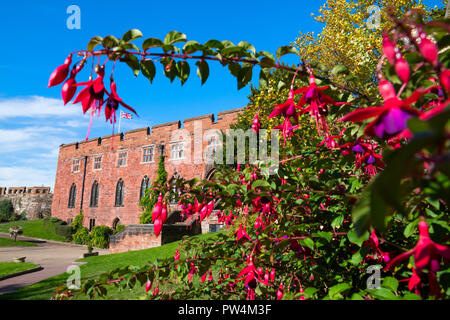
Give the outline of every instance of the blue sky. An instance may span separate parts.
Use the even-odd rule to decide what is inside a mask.
[[[62,63],[69,52],[85,48],[90,38],[97,35],[104,36],[111,34],[120,38],[128,29],[139,28],[146,38],[151,37],[164,38],[167,32],[176,30],[187,34],[188,39],[203,43],[210,39],[227,40],[237,43],[242,40],[247,41],[254,45],[257,51],[264,50],[274,53],[279,46],[288,45],[295,39],[299,31],[320,31],[322,26],[314,21],[310,13],[317,14],[320,6],[324,1],[243,1],[239,2],[209,1],[84,1],[80,0],[64,1],[3,1],[0,5],[0,24],[2,47],[0,51],[0,186],[21,186],[48,185],[53,188],[59,145],[85,139],[89,119],[82,114],[80,105],[63,105],[60,96],[61,86],[47,88],[48,78],[53,69]],[[177,79],[172,83],[164,77],[159,67],[153,85],[142,75],[135,78],[127,66],[116,66],[115,77],[119,95],[140,114],[140,119],[122,120],[123,131],[191,117],[245,106],[250,91],[247,87],[238,91],[235,79],[219,64],[210,63],[210,77],[202,87],[195,68],[191,63],[191,76],[183,87]],[[69,30],[65,23],[70,15],[66,12],[69,5],[78,5],[81,11],[81,30]],[[104,121],[103,117],[94,119],[90,138],[111,134],[111,126]],[[88,76],[86,70],[76,78],[81,81]],[[424,1],[429,5],[441,4],[440,0]]]

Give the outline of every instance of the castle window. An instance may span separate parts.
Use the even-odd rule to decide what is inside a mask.
[[[92,230],[95,225],[95,219],[91,218],[90,220],[89,218],[89,232],[92,231]]]
[[[116,186],[115,207],[116,206],[123,206],[124,200],[124,183],[122,179],[119,179],[119,180]]]
[[[79,172],[80,168],[80,159],[73,159],[72,164],[72,172],[74,173]]]
[[[117,166],[119,167],[123,167],[126,166],[127,162],[127,152],[120,152],[118,155],[118,162]]]
[[[94,158],[94,170],[99,170],[101,169],[102,157],[103,156],[97,156],[95,157]]]
[[[74,182],[71,186],[69,193],[68,209],[69,208],[73,208],[75,207],[76,197],[76,186]]]
[[[179,159],[183,159],[184,151],[184,147],[183,143],[172,144],[171,155],[171,159],[175,160]]]
[[[144,147],[143,150],[143,158],[142,162],[144,163],[153,162],[154,152],[154,148],[152,147]]]
[[[145,176],[142,181],[141,184],[140,195],[140,199],[141,199],[145,196],[145,192],[150,186],[150,181],[148,177],[146,176]]]
[[[221,145],[221,143],[218,136],[217,135],[213,135],[208,138],[207,151],[207,157],[210,158],[214,157],[214,155],[217,150]]]
[[[90,207],[97,207],[98,205],[98,198],[99,190],[98,192],[99,186],[97,181],[94,181],[93,185],[92,186],[91,192]]]

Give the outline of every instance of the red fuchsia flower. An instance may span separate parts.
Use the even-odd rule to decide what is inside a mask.
[[[96,80],[89,80],[91,81],[75,84],[78,86],[87,86],[81,90],[75,99],[73,103],[74,104],[81,102],[83,110],[83,113],[85,113],[89,110],[96,111],[100,111],[101,107],[104,103],[104,99],[105,89],[103,81],[104,77],[104,67],[98,66],[95,69],[97,76]]]
[[[275,279],[275,269],[272,268],[270,274],[270,282],[273,282]]]
[[[192,282],[193,278],[193,275],[199,271],[197,269],[194,264],[195,263],[191,263],[191,268],[187,277],[188,281],[188,282]]]
[[[284,287],[282,283],[281,283],[279,288],[277,292],[277,300],[281,300],[283,297],[283,293]]]
[[[247,240],[251,240],[251,239],[246,232],[246,230],[245,225],[240,224],[239,228],[235,233],[234,235],[236,235],[236,241],[239,242],[240,240],[244,238],[244,243],[247,238]]]
[[[155,236],[158,237],[162,229],[163,222],[162,221],[161,217],[158,217],[154,222],[154,228]]]
[[[111,92],[106,102],[105,109],[105,115],[106,121],[110,120],[111,124],[116,122],[116,113],[115,113],[118,108],[119,104],[131,111],[135,114],[137,115],[136,111],[131,107],[125,103],[123,101],[118,95],[117,92],[116,84],[112,76],[111,75],[110,82],[110,88]]]
[[[413,267],[412,270],[412,275],[410,278],[406,279],[399,280],[399,282],[408,281],[408,288],[411,292],[414,288],[415,294],[416,294],[420,296],[420,290],[418,290],[422,287],[421,280],[421,279],[416,272],[416,271]]]
[[[296,106],[294,101],[294,97],[295,93],[292,87],[289,92],[288,99],[284,103],[274,106],[275,108],[271,113],[268,118],[269,119],[282,115],[284,118],[283,124],[275,127],[273,129],[282,129],[282,137],[284,137],[284,146],[287,139],[291,139],[293,128],[291,122],[291,118],[293,118],[295,123],[298,124],[298,114],[296,111]]]
[[[368,257],[374,260],[375,260],[379,263],[383,261],[386,263],[388,263],[390,259],[389,254],[389,253],[382,251],[379,246],[379,240],[377,236],[376,235],[375,230],[373,230],[368,240],[366,240],[363,244],[363,246],[368,246],[372,247],[373,255],[368,255]],[[363,261],[364,265],[365,261]]]
[[[415,91],[411,96],[404,100],[397,98],[394,88],[391,83],[386,80],[382,80],[379,85],[379,90],[385,101],[383,105],[378,107],[371,107],[359,109],[352,112],[343,117],[338,121],[345,121],[360,122],[370,118],[377,117],[365,128],[365,133],[372,136],[376,135],[382,139],[387,139],[402,134],[407,127],[408,119],[415,116],[420,116],[421,112],[409,106],[414,103],[422,96],[424,92],[421,88]]]
[[[326,136],[319,145],[320,146],[322,146],[324,143],[326,147],[330,149],[333,149],[338,147],[338,140],[342,138],[344,131],[345,133],[346,128],[344,127],[340,134],[334,136],[330,136],[328,132],[326,135]]]
[[[180,254],[178,249],[177,249],[174,256],[174,261],[178,261],[180,258]]]
[[[414,257],[415,268],[418,276],[422,275],[423,270],[428,270],[428,279],[430,290],[430,295],[437,297],[440,297],[440,287],[436,277],[436,273],[440,268],[440,262],[443,257],[445,263],[450,262],[450,247],[438,244],[434,242],[430,239],[428,226],[424,217],[419,217],[419,240],[414,248],[397,256],[386,266],[385,271],[389,270],[394,266],[404,261],[413,255]]]
[[[146,293],[151,289],[152,283],[149,279],[146,284],[145,289]]]
[[[234,283],[234,285],[241,281],[245,279],[244,285],[247,289],[247,300],[254,300],[255,298],[254,294],[257,283],[257,281],[261,283],[270,286],[272,285],[263,279],[261,279],[262,273],[260,275],[257,271],[253,262],[252,257],[247,258],[247,266],[242,269],[237,277],[238,278]]]
[[[258,115],[256,112],[253,120],[252,127],[251,127],[253,132],[257,134],[259,131],[261,127],[261,126]]]
[[[430,62],[433,66],[437,66],[438,60],[438,49],[435,43],[428,38],[426,33],[422,31],[420,31],[419,35],[416,39],[417,45],[418,43],[419,50],[423,57]]]
[[[77,90],[77,88],[75,78],[77,74],[81,71],[85,63],[85,60],[82,60],[82,61],[73,67],[71,71],[70,77],[63,84],[61,92],[63,101],[65,106],[74,96]]]
[[[72,62],[72,54],[69,54],[69,55],[65,60],[64,64],[59,66],[51,73],[48,84],[48,88],[57,85],[61,84],[66,78],[69,72],[69,69]]]
[[[315,120],[318,133],[321,137],[322,133],[328,134],[328,128],[326,118],[328,114],[328,105],[348,105],[349,103],[340,102],[336,102],[330,97],[321,91],[327,90],[329,86],[318,87],[315,82],[315,77],[311,72],[309,80],[310,85],[307,87],[303,87],[295,90],[294,94],[298,94],[303,93],[297,105],[299,109],[303,108],[305,104],[309,104],[309,106],[303,109],[301,113],[305,113],[310,112],[311,118]]]
[[[166,203],[163,203],[163,204],[160,216],[162,224],[166,221],[167,215],[167,208]]]
[[[405,83],[409,82],[410,73],[410,69],[409,65],[403,57],[399,50],[391,40],[389,36],[385,33],[383,36],[383,52],[388,59],[391,65],[393,65],[396,72],[400,79]]]
[[[162,210],[162,195],[161,193],[158,197],[157,202],[154,207],[152,213],[152,221],[155,222],[155,220],[159,217],[160,217]]]
[[[444,88],[446,92],[450,92],[450,70],[444,69],[444,67],[442,72],[441,70],[440,78],[439,76],[440,81]]]

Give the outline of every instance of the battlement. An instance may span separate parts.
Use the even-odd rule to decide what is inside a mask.
[[[34,194],[32,195],[39,194],[50,194],[50,187],[44,186],[35,186],[33,187],[0,187],[0,196],[11,195],[25,195]]]
[[[151,127],[140,128],[112,135],[108,135],[101,137],[94,138],[84,141],[75,142],[67,144],[61,144],[59,149],[73,148],[77,150],[81,147],[91,149],[97,146],[101,146],[106,142],[111,143],[110,139],[114,138],[114,143],[119,142],[126,142],[144,137],[149,140],[153,139],[160,140],[166,138],[172,132],[178,129],[185,128],[189,129],[191,126],[190,124],[195,121],[202,121],[202,125],[204,125],[206,129],[221,129],[228,128],[230,124],[236,122],[238,114],[242,112],[244,108],[235,109],[219,112],[216,121],[214,114],[210,114],[184,119],[183,121],[179,120],[169,122],[155,125]]]

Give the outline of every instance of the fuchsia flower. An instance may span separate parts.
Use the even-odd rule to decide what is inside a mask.
[[[419,239],[416,245],[413,249],[401,254],[396,257],[386,266],[385,271],[389,270],[394,266],[406,260],[412,255],[414,255],[415,270],[420,278],[422,274],[423,270],[428,270],[428,278],[430,289],[430,295],[437,297],[440,297],[440,287],[436,277],[436,273],[440,268],[440,261],[443,257],[445,262],[450,262],[450,248],[436,243],[430,239],[428,226],[424,217],[419,217]],[[418,282],[415,279],[413,283]]]
[[[298,123],[298,114],[296,111],[296,106],[294,100],[295,91],[291,88],[289,92],[288,99],[284,103],[274,106],[275,108],[271,113],[268,118],[269,119],[273,118],[277,116],[282,115],[284,118],[283,124],[278,126],[274,127],[274,129],[282,129],[282,135],[284,138],[284,146],[287,140],[292,136],[292,128],[291,119],[292,117],[297,125]]]
[[[391,83],[386,80],[382,80],[379,85],[379,90],[385,101],[383,105],[378,107],[370,107],[356,110],[346,115],[338,121],[345,121],[360,122],[370,118],[377,117],[365,128],[365,133],[369,135],[376,135],[383,140],[401,134],[407,127],[407,120],[412,117],[421,115],[421,112],[411,107],[410,105],[418,100],[423,95],[424,91],[421,89],[416,90],[409,98],[402,100],[396,96],[394,88]]]
[[[374,256],[368,255],[368,257],[372,259],[377,261],[379,263],[383,261],[386,263],[390,261],[389,253],[382,251],[379,247],[379,240],[377,236],[376,235],[375,230],[373,230],[368,240],[366,240],[363,244],[363,246],[370,246],[374,252]]]
[[[351,143],[347,143],[338,147],[343,149],[342,154],[347,155],[351,153],[355,154],[355,171],[361,168],[364,168],[364,172],[371,177],[377,174],[377,167],[381,168],[385,166],[382,160],[382,156],[374,152],[378,146],[373,143],[365,143],[362,139],[358,138],[355,142]]]
[[[258,115],[256,112],[253,120],[252,127],[251,127],[253,132],[257,134],[259,131],[261,127],[261,126]]]
[[[277,300],[281,300],[283,297],[283,293],[284,287],[282,283],[281,283],[279,288],[277,292]]]
[[[151,289],[152,283],[149,279],[146,284],[145,289],[146,293]]]
[[[51,73],[48,84],[48,88],[57,85],[61,84],[66,78],[69,72],[69,69],[72,62],[72,54],[69,54],[69,55],[65,60],[64,64],[59,66]]]
[[[409,82],[410,73],[410,69],[409,65],[403,57],[399,50],[391,40],[387,34],[383,34],[383,52],[388,59],[391,65],[393,65],[396,72],[400,79],[405,83]]]
[[[245,279],[244,284],[247,289],[248,289],[247,294],[247,300],[254,300],[255,298],[254,294],[257,283],[257,281],[261,283],[266,285],[271,286],[271,284],[265,280],[261,279],[262,275],[262,270],[259,274],[254,264],[251,256],[247,260],[247,266],[241,270],[237,277],[238,279],[233,283],[235,284]]]
[[[118,108],[119,104],[131,111],[135,114],[137,115],[136,111],[131,107],[123,102],[123,100],[118,96],[117,91],[116,84],[112,76],[111,75],[110,84],[111,93],[106,101],[105,110],[105,115],[106,121],[110,120],[111,124],[116,122],[116,115],[115,113]]]
[[[345,126],[339,135],[331,136],[330,137],[329,133],[326,133],[326,136],[319,145],[320,146],[324,144],[325,144],[327,148],[332,149],[337,148],[338,146],[338,141],[341,137],[342,138],[344,132],[345,132],[346,129]]]
[[[240,224],[239,228],[235,233],[234,235],[236,235],[236,241],[238,242],[243,238],[248,240],[252,240],[251,239],[246,232],[246,230],[245,225]]]
[[[310,112],[311,118],[315,120],[317,130],[320,136],[324,133],[328,136],[328,128],[326,118],[328,114],[328,105],[348,105],[349,103],[340,102],[336,102],[330,97],[321,91],[327,90],[329,86],[318,87],[315,82],[315,77],[311,72],[309,80],[310,85],[307,87],[303,87],[295,90],[294,94],[304,93],[303,94],[296,108],[302,109],[305,104],[309,104],[309,106],[303,109],[301,113]]]

